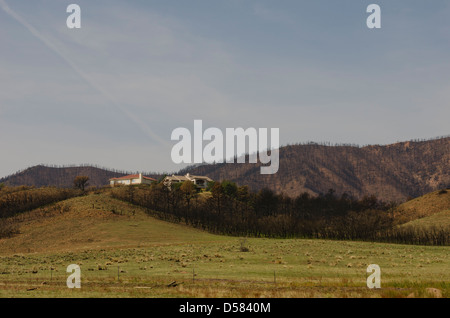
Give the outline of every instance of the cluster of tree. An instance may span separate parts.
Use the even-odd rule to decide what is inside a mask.
[[[72,189],[64,189],[52,187],[37,188],[31,187],[2,187],[0,190],[0,219],[7,218],[22,212],[28,211],[45,205],[64,200],[81,194],[80,190]]]
[[[175,222],[180,222],[215,233],[244,236],[291,238],[294,237],[351,240],[384,241],[417,244],[445,244],[444,240],[438,238],[446,233],[436,231],[425,234],[417,230],[396,230],[392,212],[395,205],[381,202],[374,196],[368,196],[358,200],[346,194],[338,196],[331,190],[324,195],[314,196],[305,193],[295,198],[291,198],[281,194],[277,194],[267,188],[253,193],[245,186],[238,186],[229,180],[221,183],[214,183],[209,186],[210,192],[201,194],[191,182],[172,185],[171,190],[161,183],[148,186],[127,186],[113,189],[112,195],[116,198],[147,208],[148,213],[163,219]]]
[[[445,225],[435,226],[422,226],[404,225],[406,226],[396,227],[392,228],[378,234],[376,240],[383,242],[406,244],[427,245],[439,245],[446,246],[450,245],[450,227]]]

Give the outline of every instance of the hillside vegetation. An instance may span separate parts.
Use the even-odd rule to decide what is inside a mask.
[[[142,208],[112,198],[107,194],[90,194],[90,195],[73,198],[17,215],[8,219],[17,229],[17,234],[8,239],[0,240],[0,254],[46,252],[59,251],[73,251],[85,248],[93,248],[143,246],[156,243],[161,244],[192,242],[203,240],[219,240],[216,236],[188,227],[158,220],[148,216]]]
[[[408,201],[400,205],[396,210],[396,214],[395,216],[399,224],[400,223],[405,223],[409,221],[428,217],[432,216],[437,213],[450,209],[450,189],[440,189],[442,190],[435,191],[414,199]]]
[[[418,219],[413,220],[407,223],[401,225],[401,227],[407,227],[411,226],[417,228],[421,228],[425,230],[428,230],[433,228],[450,227],[450,209],[444,211],[435,213],[430,216]]]
[[[365,197],[359,200],[344,195],[339,197],[332,191],[323,196],[313,197],[306,193],[294,198],[278,195],[267,188],[254,193],[246,187],[239,187],[231,181],[211,184],[211,192],[199,193],[191,183],[180,185],[169,190],[163,184],[158,184],[97,190],[86,196],[81,190],[76,190],[53,188],[3,187],[0,192],[0,238],[16,237],[28,220],[55,222],[54,230],[59,229],[58,222],[72,224],[74,233],[71,237],[71,241],[77,241],[78,234],[84,237],[84,241],[94,242],[96,238],[91,236],[99,231],[91,226],[99,226],[98,218],[104,221],[128,217],[131,210],[134,218],[145,215],[207,231],[212,233],[239,236],[290,238],[315,238],[376,241],[407,244],[446,245],[450,243],[450,227],[446,220],[446,211],[450,209],[450,192],[444,189],[407,202],[399,206],[387,205],[379,201],[374,197]],[[36,234],[33,242],[38,243],[40,239],[49,235],[52,231],[44,231]],[[42,227],[33,223],[32,232]],[[36,247],[28,246],[31,251]],[[79,223],[80,216],[85,216]],[[53,237],[59,237],[59,232]]]
[[[386,202],[395,201],[399,203],[442,188],[450,187],[450,137],[432,140],[403,142],[382,146],[377,145],[362,147],[350,145],[305,144],[284,146],[280,150],[280,169],[275,175],[260,175],[260,164],[226,164],[206,165],[185,169],[175,174],[206,175],[216,181],[230,180],[242,186],[247,184],[251,190],[256,191],[267,188],[279,193],[294,197],[306,192],[312,195],[325,194],[332,188],[339,195],[346,194],[359,198],[369,195],[374,195]],[[49,167],[40,165],[30,168],[1,179],[0,182],[12,186],[26,185],[39,187],[44,186],[71,187],[75,177],[79,175],[88,176],[90,186],[100,187],[108,184],[110,178],[124,176],[127,172],[89,166],[73,167]],[[162,175],[155,173],[143,173],[158,180]]]
[[[14,217],[24,212],[56,202],[64,200],[81,194],[81,192],[73,189],[63,189],[51,187],[39,188],[21,186],[19,187],[8,187],[0,186],[0,239],[4,237],[9,237],[17,233],[17,222],[15,222]]]
[[[338,195],[345,193],[360,198],[366,195],[374,195],[387,202],[391,201],[402,202],[412,197],[417,197],[438,189],[450,187],[450,137],[435,140],[411,142],[404,142],[383,146],[376,145],[363,147],[353,146],[337,146],[314,144],[292,145],[280,148],[280,169],[275,175],[261,175],[259,164],[226,164],[206,165],[185,170],[193,175],[206,175],[215,180],[230,180],[242,185],[247,185],[255,191],[265,188],[294,197],[306,192],[315,195],[327,193],[329,189],[335,190]]]
[[[95,166],[87,166],[89,165],[79,166],[63,167],[39,165],[18,172],[14,174],[0,179],[0,184],[3,183],[11,187],[22,186],[49,187],[58,187],[69,188],[73,187],[73,180],[78,176],[85,176],[89,177],[89,187],[101,187],[109,184],[109,179],[123,176],[136,172],[128,172],[108,169]],[[147,173],[146,175],[154,177],[156,175]]]
[[[161,221],[149,215],[148,210],[110,197],[109,191],[71,198],[7,218],[18,225],[18,233],[8,238],[0,239],[0,297],[249,297],[450,297],[449,280],[450,252],[449,247],[435,246],[420,246],[363,242],[291,239],[244,238],[215,235],[183,225]],[[367,264],[378,264],[382,271],[382,289],[371,290],[366,287]],[[66,267],[70,264],[80,264],[82,275],[82,288],[78,290],[68,289]]]
[[[277,194],[267,188],[254,193],[246,187],[240,187],[231,181],[215,182],[208,197],[197,194],[191,183],[185,183],[181,186],[173,186],[170,191],[162,184],[153,184],[149,186],[123,187],[114,188],[111,193],[113,197],[145,208],[153,215],[164,220],[179,222],[214,233],[227,235],[280,238],[306,238],[374,241],[407,244],[432,245],[450,245],[450,227],[440,225],[426,230],[415,227],[399,228],[398,225],[414,219],[414,215],[410,219],[407,212],[391,204],[385,204],[373,196],[363,198],[359,200],[346,195],[337,196],[333,191],[314,197],[306,193],[293,198]]]
[[[450,233],[450,190],[442,189],[407,202],[399,206],[396,210],[396,221],[399,225],[398,227],[398,232],[409,233],[409,237],[413,240],[413,237],[422,237],[426,236],[431,237],[437,233]],[[442,239],[447,241],[449,245],[450,235],[448,234]]]

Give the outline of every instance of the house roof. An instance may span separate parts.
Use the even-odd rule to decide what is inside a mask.
[[[178,176],[176,175],[168,176],[164,179],[167,181],[175,181],[173,180],[180,181],[191,181],[195,179],[197,179],[209,181],[214,181],[208,177],[204,176],[195,176],[187,174],[186,176]]]
[[[194,179],[200,179],[208,181],[213,181],[213,180],[206,176],[196,176],[190,175],[189,178]]]
[[[140,174],[131,174],[133,175],[129,175],[117,178],[112,178],[109,180],[124,180],[139,179]],[[144,176],[142,176],[142,178],[148,180],[153,181],[157,181],[156,179]]]
[[[190,180],[188,178],[184,176],[180,176],[172,175],[173,176],[168,176],[164,179],[171,181],[173,180],[182,181],[186,181]]]

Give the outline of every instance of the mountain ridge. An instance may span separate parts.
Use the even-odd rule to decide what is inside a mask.
[[[417,141],[409,141],[386,145],[370,145],[362,147],[351,145],[332,146],[314,143],[299,145],[290,145],[280,148],[280,167],[278,173],[273,175],[259,175],[260,164],[237,164],[231,165],[225,164],[205,165],[184,170],[192,174],[207,175],[215,180],[228,179],[237,183],[249,185],[254,191],[266,187],[293,197],[305,192],[315,195],[328,192],[331,188],[340,195],[344,193],[358,197],[373,194],[386,201],[404,201],[411,197],[417,197],[432,191],[450,186],[450,137],[442,137],[437,139]]]
[[[266,187],[278,192],[293,197],[305,192],[315,195],[325,193],[332,189],[339,195],[346,193],[353,196],[375,195],[385,201],[395,201],[399,202],[450,186],[450,137],[442,137],[430,140],[408,141],[385,145],[369,145],[365,146],[320,144],[316,143],[289,145],[280,148],[280,167],[278,173],[271,175],[260,175],[260,164],[227,164],[227,163],[193,166],[180,170],[177,174],[207,175],[214,180],[230,180],[242,185],[247,185],[253,190],[259,190]],[[74,179],[77,175],[87,175],[90,179],[90,185],[98,187],[107,185],[110,178],[123,176],[130,173],[93,166],[55,167],[39,165],[27,169],[7,177],[0,179],[0,183],[13,186],[22,185],[71,187]],[[164,174],[158,173],[143,173],[158,180]]]

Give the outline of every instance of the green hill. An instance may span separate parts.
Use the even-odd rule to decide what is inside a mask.
[[[410,222],[413,224],[427,223],[429,225],[434,222],[437,225],[450,225],[446,216],[448,211],[446,210],[450,210],[450,190],[438,190],[440,191],[435,191],[401,204],[396,210],[395,216],[397,220],[397,222],[402,224]]]
[[[106,193],[102,193],[74,198],[18,215],[13,218],[14,222],[18,227],[20,233],[8,239],[0,239],[0,254],[72,251],[83,249],[117,247],[143,246],[153,244],[191,243],[201,241],[212,241],[221,240],[221,237],[185,226],[161,221],[147,215],[144,209],[112,198]]]
[[[411,226],[423,228],[442,227],[450,227],[450,210],[445,210],[447,211],[444,211],[433,214],[430,216],[414,220],[401,225],[402,227]]]

